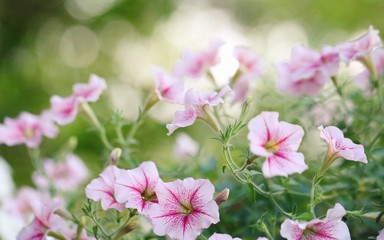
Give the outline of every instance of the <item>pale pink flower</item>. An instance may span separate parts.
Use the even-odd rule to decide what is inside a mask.
[[[347,63],[348,63],[353,60],[359,60],[360,58],[364,58],[368,57],[369,59],[370,52],[377,47],[379,47],[381,43],[381,40],[379,35],[379,31],[370,26],[368,32],[364,35],[356,40],[340,44],[336,47],[339,51],[341,60]]]
[[[287,219],[282,223],[280,232],[281,236],[289,240],[300,240],[304,239],[317,240],[333,239],[342,240],[349,240],[351,239],[348,227],[342,220],[342,218],[346,213],[345,209],[338,203],[336,203],[335,207],[327,211],[326,218],[322,220],[318,219],[311,220],[310,222],[300,222],[296,220],[295,221]]]
[[[175,141],[174,150],[174,154],[176,158],[184,159],[189,157],[194,157],[198,154],[199,150],[199,144],[191,138],[188,134],[184,133],[181,133],[176,136]]]
[[[182,104],[183,102],[184,90],[184,85],[182,81],[181,80],[174,77],[166,74],[166,73],[163,69],[156,67],[152,70],[153,77],[155,81],[155,92],[157,96],[160,101],[167,101],[173,103],[177,103]]]
[[[178,179],[178,180],[168,183],[159,183],[155,189],[158,199],[158,204],[153,206],[149,216],[153,226],[153,230],[155,234],[160,236],[167,235],[172,238],[190,240],[194,239],[200,234],[202,229],[207,228],[213,223],[214,224],[219,221],[219,215],[218,206],[213,198],[214,191],[214,187],[209,180],[200,179],[196,180],[192,178],[188,178],[183,180]]]
[[[106,83],[104,79],[94,74],[90,74],[89,80],[87,84],[81,83],[77,83],[73,85],[73,96],[77,98],[81,101],[90,102],[94,102],[98,100],[101,94],[107,87]]]
[[[244,101],[247,96],[254,85],[253,83],[255,79],[261,76],[263,72],[265,65],[265,61],[258,56],[251,49],[244,47],[238,46],[234,48],[233,56],[237,59],[239,63],[239,67],[238,72],[239,74],[236,79],[232,80],[234,81],[233,90],[235,94],[233,101],[240,102]]]
[[[339,69],[339,67],[340,59],[338,50],[334,47],[328,46],[324,46],[320,54],[320,59],[321,63],[320,68],[328,77],[336,76]]]
[[[160,180],[158,172],[156,166],[153,162],[143,162],[139,167],[131,170],[127,170],[122,172],[117,178],[115,182],[115,194],[116,200],[120,203],[125,204],[125,207],[137,209],[139,213],[147,215],[153,206],[153,205],[157,203],[157,197],[154,189]]]
[[[78,100],[77,97],[73,96],[65,97],[65,98],[58,96],[55,95],[50,98],[51,107],[50,112],[51,118],[60,125],[65,125],[70,123],[73,122],[77,115],[79,108]]]
[[[248,137],[250,144],[250,149],[254,155],[267,157],[262,167],[263,174],[267,177],[280,176],[287,176],[294,173],[301,173],[308,168],[304,161],[304,157],[302,153],[297,152],[298,149],[304,135],[304,131],[301,126],[288,123],[283,121],[278,122],[278,112],[262,112],[250,121],[248,125],[249,132]]]
[[[16,193],[15,197],[7,197],[3,199],[2,204],[3,207],[6,212],[20,219],[27,220],[33,214],[35,209],[39,208],[42,203],[48,199],[49,199],[48,195],[47,195],[32,188],[23,186]]]
[[[330,159],[343,158],[348,160],[357,161],[364,163],[367,163],[367,158],[365,154],[363,145],[353,143],[349,138],[345,138],[343,132],[338,128],[334,126],[329,126],[325,128],[323,126],[319,126],[318,128],[320,132],[320,137],[324,139],[327,143],[329,148],[328,153]]]
[[[104,210],[111,208],[117,209],[118,211],[122,211],[124,208],[124,204],[120,203],[116,201],[115,194],[114,185],[116,180],[123,171],[123,170],[116,167],[117,166],[112,165],[105,168],[103,172],[101,173],[99,178],[94,179],[86,186],[85,191],[87,198],[91,199],[95,201],[101,200],[101,205]]]
[[[49,138],[54,138],[58,133],[58,129],[45,113],[39,116],[26,112],[22,112],[17,118],[13,119],[9,118],[5,118],[4,123],[0,125],[0,142],[1,142],[9,146],[24,144],[30,148],[34,148],[39,146],[42,140],[42,137],[45,136]]]
[[[384,230],[383,228],[380,232],[379,230],[379,234],[376,239],[377,240],[384,240]]]
[[[257,240],[270,240],[268,238],[264,237],[258,237]]]
[[[215,233],[207,240],[240,240],[242,239],[235,237],[237,238],[231,238],[233,237],[227,234]]]
[[[171,124],[167,124],[167,129],[169,130],[168,135],[171,135],[177,128],[189,126],[193,124],[197,118],[206,118],[207,116],[205,106],[216,106],[224,101],[222,98],[233,93],[229,86],[225,85],[218,93],[214,92],[206,94],[207,93],[201,93],[193,89],[189,89],[185,94],[185,101],[184,99],[185,110],[180,110],[175,113],[175,116]]]
[[[73,154],[68,154],[62,161],[56,162],[50,159],[43,161],[43,173],[36,173],[33,175],[33,179],[36,185],[41,188],[46,188],[50,186],[54,187],[60,191],[74,191],[78,189],[85,181],[88,177],[88,170],[82,160],[77,156]]]
[[[17,240],[43,240],[47,239],[47,235],[49,231],[56,231],[62,228],[67,226],[67,223],[59,216],[55,214],[55,211],[59,209],[64,207],[64,202],[58,199],[53,199],[40,205],[40,208],[36,209],[35,216],[31,224],[23,228],[17,237]]]
[[[187,76],[195,78],[200,77],[204,73],[210,69],[208,68],[215,66],[219,61],[219,49],[223,43],[214,41],[210,45],[206,50],[199,52],[185,51],[182,60],[175,65],[173,71],[173,75],[179,78],[180,77]]]
[[[300,45],[293,47],[291,54],[291,62],[286,62],[280,63],[276,65],[277,69],[279,75],[278,86],[280,90],[292,95],[308,95],[313,96],[318,94],[322,89],[325,84],[328,80],[330,76],[327,75],[328,67],[323,68],[323,63],[327,63],[322,61],[322,55],[314,50],[308,49]],[[324,59],[326,56],[324,54]]]

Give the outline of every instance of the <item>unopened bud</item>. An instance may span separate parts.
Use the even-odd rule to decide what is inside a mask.
[[[122,150],[120,148],[117,148],[113,149],[110,155],[110,165],[115,165],[117,164],[120,157],[122,153]]]
[[[241,111],[239,119],[240,121],[244,121],[247,116],[250,109],[250,105],[253,99],[253,97],[252,96],[248,96],[244,102],[243,102]]]
[[[227,200],[229,196],[230,190],[227,188],[223,189],[215,198],[215,202],[219,205]]]

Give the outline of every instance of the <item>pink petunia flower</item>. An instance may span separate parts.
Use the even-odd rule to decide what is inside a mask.
[[[291,61],[280,63],[276,65],[279,77],[278,86],[280,90],[292,95],[306,95],[313,96],[318,94],[330,77],[328,74],[328,66],[324,66],[327,62],[323,59],[321,54],[310,49],[307,49],[300,45],[299,45],[292,48]],[[328,55],[324,55],[324,59]]]
[[[91,102],[96,102],[99,98],[101,94],[107,87],[106,83],[104,79],[94,74],[90,74],[89,80],[87,84],[79,83],[73,85],[73,96],[80,99],[80,101]]]
[[[4,123],[0,125],[0,142],[5,144],[9,146],[24,144],[30,148],[35,148],[39,146],[42,140],[42,137],[45,136],[49,138],[54,138],[58,133],[58,129],[45,113],[39,116],[26,112],[22,112],[17,118],[13,119],[9,118],[5,118]]]
[[[342,218],[346,213],[345,209],[338,203],[336,203],[335,207],[327,211],[326,218],[322,220],[318,219],[311,220],[310,222],[303,222],[295,221],[287,219],[282,223],[280,232],[281,236],[289,240],[299,240],[303,239],[318,240],[332,239],[343,240],[349,240],[351,239],[348,227],[342,220]]]
[[[40,208],[36,209],[35,216],[31,224],[23,228],[17,237],[17,240],[43,240],[47,239],[47,234],[51,231],[56,231],[62,228],[67,226],[67,223],[59,216],[55,214],[55,211],[59,209],[64,207],[64,201],[57,199],[53,199],[40,205]]]
[[[216,106],[224,101],[223,100],[222,97],[230,95],[234,92],[226,84],[219,92],[215,92],[206,94],[205,93],[201,93],[193,89],[189,89],[186,93],[184,102],[185,106],[185,110],[181,110],[176,112],[174,118],[172,122],[166,126],[169,131],[167,135],[171,135],[177,128],[189,126],[195,122],[198,117],[204,120],[212,126],[212,120],[207,112],[206,106]]]
[[[234,101],[239,102],[244,101],[253,85],[254,80],[262,75],[265,66],[265,62],[250,49],[245,47],[238,46],[234,48],[233,56],[237,59],[239,63],[239,67],[238,71],[239,75],[234,79],[233,90],[235,92]]]
[[[139,213],[147,215],[153,206],[153,205],[157,203],[157,197],[154,189],[160,180],[158,172],[156,166],[153,162],[143,162],[139,167],[131,170],[123,171],[117,178],[115,182],[115,192],[116,200],[120,203],[125,204],[125,207],[137,209]]]
[[[335,47],[339,50],[341,60],[347,63],[354,60],[361,60],[361,58],[369,58],[370,52],[381,44],[381,40],[379,35],[379,31],[370,26],[368,32],[364,35],[356,40],[340,44]]]
[[[163,69],[156,67],[152,69],[153,77],[155,81],[155,92],[157,96],[160,101],[164,100],[173,103],[177,103],[182,104],[183,102],[184,90],[184,85],[182,81],[181,80],[174,77],[166,74],[166,73]]]
[[[33,175],[33,179],[36,185],[42,189],[47,188],[50,186],[54,186],[57,190],[62,191],[74,191],[78,189],[78,187],[82,185],[88,177],[88,170],[82,160],[77,156],[73,154],[68,154],[62,161],[58,162],[48,159],[43,162],[43,173],[36,173]]]
[[[116,167],[117,166],[112,165],[105,168],[103,172],[101,173],[99,178],[94,179],[86,186],[85,191],[87,198],[91,199],[95,201],[101,200],[101,205],[104,210],[106,210],[110,208],[114,208],[121,212],[124,208],[124,204],[117,202],[115,196],[114,183],[115,185],[116,180],[123,171],[123,170]]]
[[[50,98],[51,107],[50,112],[51,117],[55,121],[60,125],[65,125],[70,123],[73,122],[77,115],[79,107],[78,100],[75,96],[71,96],[63,98],[64,97],[57,96],[55,95]]]
[[[333,161],[339,158],[344,158],[344,159],[366,163],[368,162],[365,154],[363,145],[353,143],[349,138],[345,138],[343,132],[335,126],[331,126],[324,128],[323,126],[319,126],[318,128],[320,132],[320,137],[326,141],[328,145],[328,151],[325,160],[321,169],[322,172],[326,171]]]
[[[219,49],[223,43],[218,41],[213,41],[210,45],[206,50],[199,52],[185,51],[182,60],[175,65],[173,71],[173,75],[179,78],[179,77],[188,76],[194,78],[198,78],[204,73],[210,69],[208,68],[215,66],[219,61]]]
[[[304,131],[301,126],[288,123],[283,121],[278,122],[278,112],[262,112],[250,121],[248,125],[249,132],[248,137],[250,144],[250,148],[253,153],[258,156],[263,156],[267,158],[262,167],[263,174],[267,177],[280,176],[287,176],[294,173],[301,173],[308,168],[304,161],[304,157],[302,153],[297,152],[298,149],[304,135]]]
[[[189,135],[185,133],[181,133],[176,136],[175,140],[174,151],[174,157],[182,159],[191,158],[195,157],[198,153],[200,148],[198,143],[189,136]]]
[[[229,235],[227,234],[215,233],[207,240],[242,240],[239,238],[233,238]]]
[[[179,239],[190,240],[194,239],[200,234],[202,229],[207,228],[213,223],[214,224],[219,221],[219,215],[218,206],[213,199],[214,187],[209,180],[200,179],[196,180],[192,178],[188,178],[183,180],[178,180],[168,183],[160,183],[156,186],[155,191],[158,197],[158,204],[153,206],[149,216],[153,226],[154,233],[160,236],[168,235],[170,237],[174,239]]]

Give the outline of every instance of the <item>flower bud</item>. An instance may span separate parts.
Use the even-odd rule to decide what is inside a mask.
[[[215,202],[219,205],[227,200],[229,196],[230,190],[227,188],[223,189],[215,198]]]
[[[117,164],[120,157],[122,153],[122,150],[120,148],[117,148],[113,149],[110,155],[110,165],[115,165]]]

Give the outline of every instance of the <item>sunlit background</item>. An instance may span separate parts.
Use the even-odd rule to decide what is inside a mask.
[[[367,31],[369,24],[384,33],[384,1],[378,0],[319,1],[299,0],[292,1],[248,0],[175,1],[169,0],[68,0],[64,1],[34,0],[3,0],[0,4],[0,120],[7,116],[14,118],[23,110],[37,114],[49,107],[49,99],[51,95],[69,96],[74,83],[87,81],[90,74],[95,73],[106,79],[108,84],[108,90],[94,107],[104,122],[109,121],[108,114],[117,109],[128,119],[134,119],[147,93],[151,90],[153,82],[151,72],[152,66],[160,66],[167,70],[180,58],[184,49],[198,50],[204,48],[213,40],[220,40],[226,43],[221,54],[231,54],[225,48],[235,45],[247,45],[269,62],[267,77],[263,80],[274,83],[276,74],[274,68],[275,63],[289,58],[291,48],[298,43],[318,50],[325,44],[336,44],[340,42],[353,39]],[[51,154],[71,136],[75,135],[78,139],[77,153],[83,157],[92,169],[92,162],[100,162],[103,153],[95,133],[89,130],[89,126],[84,119],[78,118],[73,124],[61,128],[61,134],[53,141],[43,143],[47,155]],[[155,150],[160,149],[159,143],[172,144],[175,137],[165,138],[166,130],[164,124],[171,121],[175,109],[161,104],[152,111],[152,119],[144,127],[139,136],[140,141],[146,142],[146,146],[155,145],[142,154],[141,158],[153,158]],[[0,153],[13,167],[15,180],[18,185],[30,183],[31,166],[24,145],[10,148],[1,146]],[[234,63],[229,61],[224,69],[231,71]],[[219,69],[216,73],[218,77],[226,73]],[[193,135],[193,128],[188,131]]]

